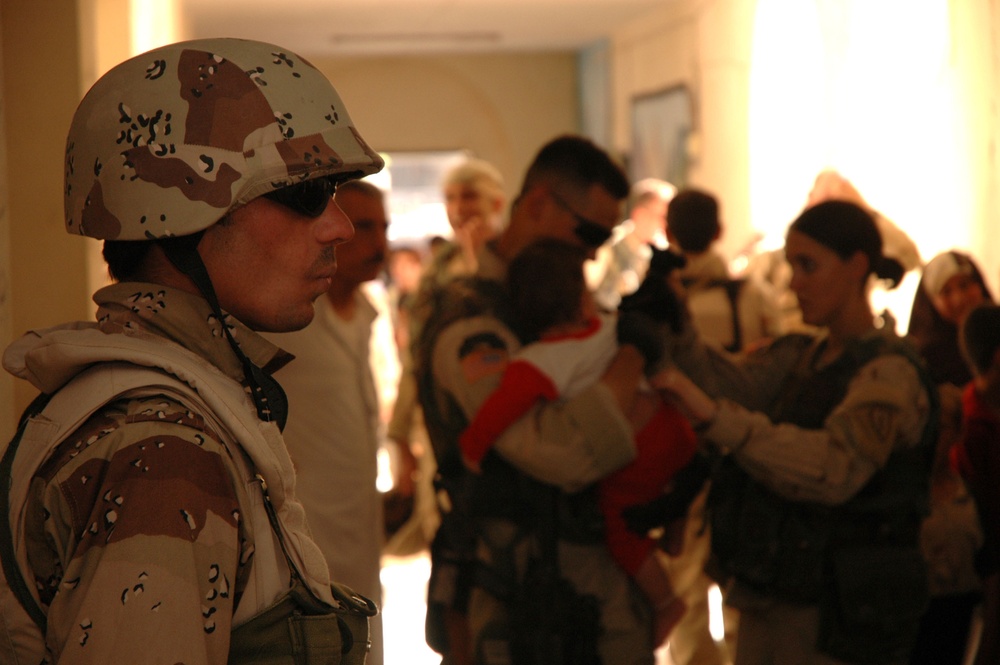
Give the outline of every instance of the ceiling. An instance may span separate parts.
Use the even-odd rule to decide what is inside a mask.
[[[580,50],[606,37],[616,28],[661,8],[672,0],[293,0],[179,0],[192,37],[231,36],[255,39],[279,44],[306,55],[402,55],[426,53]]]

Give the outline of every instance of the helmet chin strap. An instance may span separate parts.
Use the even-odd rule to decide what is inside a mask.
[[[288,405],[287,397],[281,386],[272,376],[250,361],[232,335],[227,325],[208,272],[197,250],[202,233],[162,239],[160,243],[167,257],[176,268],[192,279],[218,319],[230,346],[241,363],[259,418],[266,422],[275,422],[282,431],[287,421]]]

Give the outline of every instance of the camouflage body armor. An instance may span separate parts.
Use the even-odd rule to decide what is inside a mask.
[[[894,662],[907,655],[928,599],[926,566],[918,546],[919,528],[928,511],[929,471],[937,429],[936,391],[919,361],[903,341],[879,337],[852,344],[836,361],[816,373],[791,376],[771,414],[772,421],[820,430],[828,414],[844,399],[851,378],[867,363],[882,354],[901,354],[916,366],[933,405],[919,446],[893,452],[887,462],[855,496],[842,505],[830,506],[784,499],[753,479],[728,457],[714,475],[709,504],[712,533],[710,571],[726,583],[736,583],[757,594],[795,603],[821,605],[820,650],[852,662]]]
[[[450,652],[442,615],[448,605],[435,602],[435,585],[442,584],[452,589],[450,608],[465,613],[472,587],[482,588],[509,608],[509,624],[498,637],[487,629],[488,638],[497,637],[509,645],[511,663],[596,665],[600,612],[596,599],[578,594],[559,574],[557,541],[591,544],[603,542],[603,522],[597,507],[595,492],[587,490],[571,495],[529,478],[492,452],[485,457],[480,474],[470,473],[461,460],[458,438],[469,422],[459,405],[435,387],[432,362],[435,341],[443,330],[456,321],[480,315],[494,316],[511,325],[506,294],[500,282],[474,277],[456,277],[431,295],[426,322],[413,348],[414,371],[426,425],[439,468],[435,483],[441,511],[441,524],[431,546],[432,569],[429,593],[426,632],[428,644],[441,654]],[[483,525],[492,521],[513,524],[516,535],[500,544],[485,534]],[[489,543],[492,565],[486,565],[477,555],[477,545]],[[527,564],[520,558],[526,547],[531,552]]]

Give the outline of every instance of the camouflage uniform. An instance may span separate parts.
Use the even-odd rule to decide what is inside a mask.
[[[233,458],[242,448],[211,414],[194,411],[184,398],[171,393],[158,394],[155,388],[135,396],[125,396],[101,408],[61,443],[33,474],[25,512],[26,565],[49,621],[45,645],[52,661],[91,662],[139,662],[156,653],[171,653],[171,660],[187,664],[227,662],[230,630],[270,604],[288,587],[288,566],[274,567],[283,558],[270,541],[257,543],[253,527],[269,532],[267,520],[256,524],[249,518],[260,498]],[[107,287],[97,293],[99,325],[32,333],[5,355],[5,366],[49,393],[90,364],[74,359],[73,344],[95,344],[88,334],[99,330],[111,345],[122,335],[146,348],[152,365],[178,345],[216,369],[230,382],[242,381],[242,370],[218,332],[220,324],[201,298],[149,284],[128,283]],[[230,320],[248,353],[265,366],[287,362],[289,357],[234,320]],[[328,572],[317,549],[305,561],[305,574],[316,579],[316,591],[330,600]],[[290,486],[290,462],[280,448],[270,453],[283,464],[273,471],[270,493],[273,499],[282,482]],[[59,359],[52,360],[52,349],[60,349]]]
[[[569,400],[536,407],[531,414],[506,430],[494,447],[505,461],[502,470],[492,473],[489,458],[484,461],[482,481],[477,481],[473,508],[475,570],[495,572],[511,563],[514,577],[506,580],[516,585],[523,581],[525,562],[539,543],[524,533],[520,517],[534,514],[539,507],[517,491],[535,479],[559,490],[563,501],[585,500],[590,484],[628,463],[635,455],[631,427],[607,389],[598,383]],[[442,474],[457,473],[457,436],[498,383],[508,358],[520,345],[501,315],[504,302],[485,295],[499,287],[506,265],[489,247],[480,256],[476,280],[454,280],[443,289],[416,348],[415,363],[425,417]],[[620,663],[652,663],[651,628],[640,597],[623,571],[609,557],[599,522],[595,533],[567,533],[569,524],[559,521],[558,570],[577,594],[597,598],[600,628],[593,630],[578,624],[573,634],[579,641],[596,638],[598,655],[605,665]],[[486,582],[487,575],[477,574],[467,603],[477,663],[527,662],[512,651],[521,618],[508,612],[510,606],[498,597],[504,592]],[[561,611],[566,607],[542,607],[541,622]],[[442,530],[447,528],[451,515],[442,515]],[[456,505],[457,510],[470,510],[470,504]],[[539,651],[528,656],[537,659]]]
[[[358,135],[336,91],[318,71],[295,54],[274,45],[235,39],[208,39],[165,46],[117,65],[91,88],[75,114],[65,153],[65,208],[67,232],[108,240],[155,242],[204,297],[154,284],[126,282],[98,291],[98,325],[78,322],[27,335],[5,351],[4,367],[51,397],[48,409],[29,419],[3,463],[12,466],[12,490],[4,496],[13,556],[7,556],[0,584],[0,661],[7,663],[74,662],[160,662],[219,665],[228,662],[288,663],[301,638],[312,652],[303,662],[363,662],[367,626],[339,613],[356,602],[331,582],[321,553],[309,534],[304,512],[294,493],[294,472],[279,431],[285,397],[269,374],[288,357],[221,309],[196,248],[200,233],[259,196],[275,192],[297,196],[304,190],[285,189],[311,180],[328,204],[334,178],[347,179],[377,172],[384,162]],[[342,618],[354,626],[346,632],[336,629]]]
[[[709,569],[727,589],[726,602],[740,610],[737,649],[737,663],[789,663],[896,662],[915,632],[926,593],[925,573],[917,544],[918,527],[927,506],[930,449],[936,433],[936,394],[912,351],[891,331],[874,330],[847,344],[841,356],[824,366],[816,367],[826,336],[787,335],[738,362],[700,340],[689,325],[682,335],[669,337],[672,360],[709,394],[718,399],[718,415],[702,432],[703,439],[726,457],[714,474],[708,509],[712,527]],[[868,650],[867,657],[842,655]]]

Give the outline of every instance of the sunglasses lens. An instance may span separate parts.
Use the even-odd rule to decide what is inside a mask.
[[[269,199],[291,209],[300,214],[310,217],[319,217],[325,210],[335,192],[336,186],[334,180],[330,178],[319,178],[280,188],[263,195]]]
[[[574,230],[577,236],[583,243],[589,247],[599,247],[605,243],[611,236],[611,231],[595,223],[588,220],[579,220]]]

